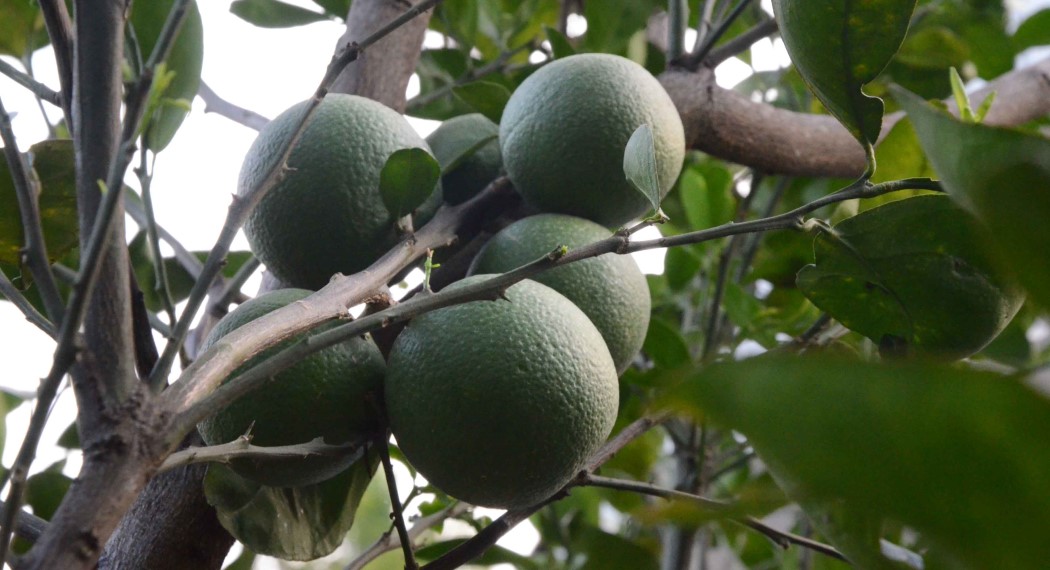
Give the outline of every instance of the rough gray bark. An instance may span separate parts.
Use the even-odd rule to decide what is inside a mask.
[[[864,152],[852,137],[833,117],[793,112],[754,102],[740,94],[717,86],[711,69],[703,68],[697,72],[670,70],[659,78],[681,114],[686,130],[687,145],[716,157],[748,166],[770,174],[835,177],[857,177],[865,168]],[[1050,113],[1050,58],[1035,65],[1009,73],[992,82],[972,97],[979,102],[991,90],[997,91],[997,98],[985,122],[994,125],[1019,125]],[[900,117],[898,113],[888,116],[883,127],[884,135]]]
[[[99,563],[99,570],[131,570],[148,568],[152,570],[218,569],[234,540],[219,523],[213,509],[205,501],[202,486],[206,465],[193,465],[164,473],[152,479],[113,534]]]
[[[415,69],[431,13],[427,12],[417,17],[365,51],[354,64],[347,67],[333,85],[331,92],[355,94],[381,102],[400,112],[404,112],[408,82]],[[408,6],[418,2],[405,0],[371,0],[352,3],[347,20],[347,31],[339,41],[340,48],[368,36],[404,12]]]

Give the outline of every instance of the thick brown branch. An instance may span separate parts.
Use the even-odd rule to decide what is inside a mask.
[[[829,116],[792,112],[752,101],[743,95],[717,86],[711,69],[703,68],[695,73],[679,70],[671,70],[661,75],[660,80],[679,110],[685,127],[688,146],[720,158],[752,167],[767,173],[794,175],[853,178],[860,175],[865,169],[865,158],[861,147],[835,119]],[[977,101],[993,90],[997,92],[997,99],[986,119],[988,125],[1020,125],[1050,113],[1050,58],[1035,65],[1009,73],[993,81],[972,96]],[[897,113],[886,116],[883,134],[902,116]]]

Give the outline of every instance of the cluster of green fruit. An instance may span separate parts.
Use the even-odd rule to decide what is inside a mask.
[[[337,444],[379,429],[384,415],[406,458],[438,488],[469,503],[506,508],[523,507],[546,499],[569,482],[610,433],[618,411],[618,378],[640,349],[648,326],[650,299],[646,280],[630,257],[609,254],[553,269],[508,288],[505,300],[471,302],[427,313],[412,320],[394,343],[386,364],[371,338],[360,338],[319,351],[199,427],[207,444],[233,440],[251,428],[256,445],[289,445],[321,437]],[[402,148],[425,148],[445,163],[464,139],[493,138],[445,172],[435,193],[413,213],[415,228],[429,220],[442,200],[455,204],[470,199],[504,170],[526,201],[545,213],[521,219],[494,236],[476,256],[468,277],[448,287],[449,291],[536,260],[559,246],[578,247],[609,237],[613,228],[645,214],[650,202],[627,182],[621,165],[627,140],[644,123],[653,130],[659,176],[666,194],[677,177],[684,154],[684,131],[674,105],[655,79],[637,64],[612,55],[579,55],[550,62],[525,81],[509,100],[499,126],[476,114],[448,120],[424,142],[399,114],[377,103],[350,95],[330,95],[323,100],[289,156],[287,174],[260,202],[244,227],[254,252],[280,281],[303,289],[276,290],[245,303],[225,318],[207,339],[208,346],[236,327],[321,288],[333,274],[361,271],[398,241],[397,223],[376,191],[387,156]],[[304,107],[300,103],[265,127],[244,161],[240,192],[250,192],[278,158]],[[275,487],[317,483],[347,466],[336,458],[315,458],[290,464],[235,463],[238,473]]]

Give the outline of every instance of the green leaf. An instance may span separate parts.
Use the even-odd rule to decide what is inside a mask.
[[[1050,141],[1037,135],[979,124],[963,123],[903,90],[895,89],[894,94],[913,122],[919,140],[948,194],[985,224],[997,257],[1010,266],[1034,300],[1045,308],[1050,306],[1050,264],[1045,263],[1046,254],[1050,249],[1050,227],[1046,222],[1050,214]]]
[[[1037,46],[1050,44],[1050,7],[1035,13],[1020,24],[1013,37],[1013,41],[1018,51]]]
[[[189,103],[195,97],[200,84],[200,78],[203,62],[203,25],[196,2],[191,2],[186,16],[163,67],[166,72],[173,75],[166,81],[155,81],[146,123],[147,143],[152,151],[162,151],[171,141],[189,110]],[[133,2],[130,22],[135,30],[144,60],[150,57],[162,30],[174,0],[157,0],[148,2]]]
[[[865,95],[861,88],[876,77],[889,62],[905,37],[915,0],[873,0],[866,2],[853,2],[849,0],[773,0],[773,7],[780,31],[792,61],[814,93],[832,115],[836,117],[862,145],[869,148],[876,142],[881,128],[883,105],[880,99]]]
[[[919,30],[908,37],[903,43],[897,57],[898,61],[908,66],[929,72],[962,65],[968,60],[969,50],[965,42],[949,28],[942,26],[934,26]]]
[[[222,464],[210,464],[204,483],[205,498],[215,509],[220,522],[234,537],[256,553],[270,555],[287,560],[311,560],[331,553],[342,543],[354,520],[357,507],[378,463],[377,458],[366,452],[366,456],[355,462],[344,472],[326,481],[314,485],[290,488],[267,487],[241,477]]]
[[[380,174],[380,194],[384,205],[393,217],[397,219],[409,214],[425,202],[433,193],[441,174],[441,168],[435,158],[424,148],[407,148],[396,151],[390,155]]]
[[[623,165],[624,172],[628,180],[651,204],[654,211],[659,211],[661,199],[661,191],[662,187],[656,162],[656,154],[652,130],[648,124],[643,124],[632,134],[625,147]]]
[[[960,111],[961,117],[965,122],[975,122],[975,116],[971,107],[968,95],[966,94],[964,85],[960,76],[955,68],[951,66],[949,73],[952,91],[955,102]]]
[[[1023,296],[999,271],[984,249],[985,232],[971,216],[943,195],[930,195],[892,202],[847,219],[814,239],[815,263],[800,270],[797,285],[810,301],[849,328],[881,345],[894,346],[901,344],[948,358],[962,358],[980,350],[1005,328],[1023,303]]]
[[[927,559],[947,560],[952,568],[1040,568],[1050,556],[1050,546],[1042,532],[1050,525],[1050,492],[1044,481],[1050,469],[1050,401],[1021,381],[986,372],[916,363],[878,364],[826,357],[760,357],[737,363],[707,367],[679,387],[671,399],[693,415],[738,430],[746,436],[789,496],[798,501],[840,506],[854,518],[896,521],[916,530],[928,545]]]
[[[731,188],[732,184],[732,176],[726,168],[712,164],[700,164],[687,167],[680,175],[678,190],[688,223],[693,230],[707,229],[732,221],[734,213],[734,207]]]
[[[35,49],[47,44],[47,35],[42,32],[44,27],[43,20],[36,2],[29,0],[0,0],[0,14],[4,14],[0,21],[0,54],[8,55],[20,60],[31,53]]]
[[[594,527],[584,528],[576,542],[574,551],[581,551],[586,554],[586,560],[580,568],[584,570],[604,570],[612,568],[620,568],[636,570],[656,570],[660,567],[658,559],[652,550],[646,548],[636,542],[617,535],[608,533]]]
[[[57,445],[66,449],[80,449],[81,444],[80,441],[78,428],[76,422],[74,421],[62,432],[57,441]]]
[[[40,184],[40,193],[38,198],[41,223],[50,261],[56,261],[78,245],[78,220],[76,206],[75,172],[72,140],[48,140],[32,145],[29,150],[31,173]],[[20,266],[20,251],[23,246],[23,230],[17,196],[6,159],[0,161],[0,263]]]
[[[653,360],[656,367],[666,369],[675,369],[689,363],[691,359],[689,348],[677,327],[660,318],[653,317],[650,321],[646,338],[643,344],[643,352]]]
[[[489,81],[476,81],[460,86],[454,87],[453,92],[455,96],[477,111],[495,123],[499,123],[504,109],[510,97],[510,91],[502,85]]]
[[[256,26],[266,28],[279,28],[299,26],[330,19],[328,15],[290,4],[277,0],[235,0],[230,6],[230,12],[244,20]],[[345,12],[342,17],[346,16]]]
[[[922,149],[911,121],[903,117],[890,130],[876,147],[876,160],[879,167],[870,180],[876,183],[915,177],[936,178],[936,173]],[[913,196],[919,193],[928,193],[928,191],[904,191],[886,194],[875,198],[860,201],[861,211],[892,201]]]
[[[544,26],[544,30],[551,47],[551,49],[554,59],[560,59],[577,53],[567,37],[557,29],[548,26]]]
[[[668,287],[674,291],[681,291],[690,283],[701,267],[702,260],[700,256],[691,246],[667,248],[665,260],[665,273]]]
[[[34,514],[46,520],[51,519],[72,483],[71,479],[60,472],[47,470],[36,474],[28,479],[26,490],[26,503],[33,507]]]

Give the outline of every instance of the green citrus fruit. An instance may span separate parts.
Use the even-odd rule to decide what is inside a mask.
[[[581,310],[549,287],[527,280],[508,288],[505,300],[471,302],[434,311],[413,319],[397,339],[391,351],[385,388],[386,404],[392,431],[407,458],[430,482],[452,496],[477,505],[512,509],[535,504],[553,495],[571,480],[611,431],[618,409],[618,384],[615,369],[601,336]],[[490,276],[471,276],[444,289],[452,291]]]
[[[444,174],[441,179],[444,198],[449,204],[457,205],[473,197],[499,176],[502,166],[498,140],[499,127],[479,112],[452,118],[442,123],[426,140],[441,165],[453,160],[464,150],[471,147],[473,142],[486,137],[493,137],[490,141],[462,160],[449,171]]]
[[[651,306],[650,295],[646,279],[630,256],[610,253],[543,272],[531,278],[556,290],[583,310],[603,336],[619,373],[627,368],[641,347],[647,332]],[[470,273],[503,273],[537,259],[563,244],[573,249],[610,237],[609,230],[589,220],[558,214],[542,214],[524,218],[503,229],[489,240],[473,261]]]
[[[329,94],[320,104],[289,157],[287,175],[268,192],[246,220],[245,232],[254,253],[281,281],[296,287],[316,289],[326,284],[335,272],[347,274],[363,270],[398,241],[394,220],[384,206],[378,190],[380,174],[389,156],[397,150],[414,147],[430,149],[401,115],[377,102],[353,95]],[[291,107],[264,127],[247,154],[240,173],[239,194],[246,195],[259,183],[279,155],[307,106],[305,102]],[[437,191],[417,212],[416,227],[420,226],[433,213],[442,198]]]
[[[230,442],[250,431],[253,445],[274,446],[301,444],[322,436],[328,444],[346,443],[378,427],[377,408],[385,367],[382,356],[371,338],[356,338],[315,352],[198,426],[204,441],[210,445]],[[311,484],[330,478],[349,466],[349,460],[341,457],[313,457],[308,459],[236,460],[231,465],[241,475],[270,486],[285,487]],[[307,297],[311,292],[300,289],[283,289],[270,292],[243,303],[219,322],[207,338],[202,349],[206,349],[237,328],[277,309]],[[308,335],[299,335],[263,352],[231,374],[231,378]]]
[[[649,201],[627,181],[623,168],[625,146],[633,133],[643,124],[648,124],[653,132],[657,170],[663,196],[673,187],[681,168],[685,150],[684,128],[673,102],[656,79],[640,66],[626,58],[605,54],[582,54],[559,59],[544,66],[529,77],[516,89],[505,108],[500,125],[500,145],[506,170],[511,181],[526,200],[541,210],[580,216],[610,227],[619,226],[646,213],[651,207]]]

